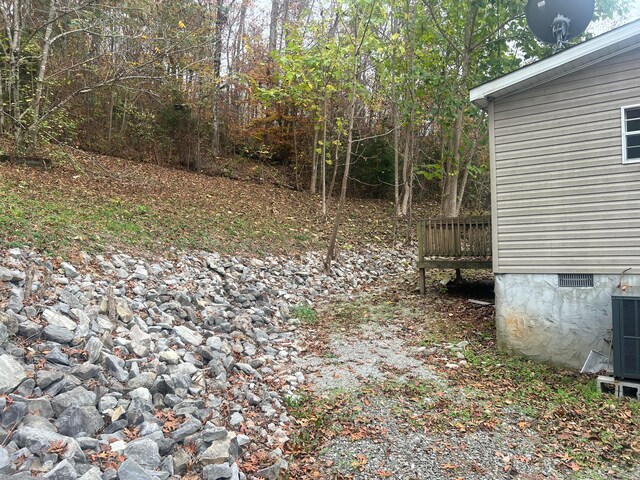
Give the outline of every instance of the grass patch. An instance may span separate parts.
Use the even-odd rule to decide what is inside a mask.
[[[374,323],[383,324],[407,313],[403,307],[391,301],[385,301],[379,298],[364,296],[349,302],[337,302],[321,307],[322,325],[332,331],[338,330],[349,330],[368,323]]]
[[[0,202],[4,205],[0,215],[0,247],[30,245],[48,254],[59,254],[76,247],[91,252],[99,252],[108,247],[140,249],[150,251],[163,250],[170,246],[179,249],[202,249],[212,251],[233,252],[249,250],[260,253],[262,245],[290,245],[303,243],[291,234],[292,224],[265,218],[255,218],[248,215],[231,218],[221,215],[210,215],[204,210],[191,205],[185,205],[171,199],[154,199],[147,202],[135,202],[120,196],[97,195],[93,192],[84,195],[78,191],[49,188],[44,191],[43,186],[28,180],[15,182],[0,179]]]
[[[299,319],[302,324],[311,325],[318,323],[318,314],[316,310],[309,306],[305,305],[301,305],[292,308],[291,311],[292,316]]]

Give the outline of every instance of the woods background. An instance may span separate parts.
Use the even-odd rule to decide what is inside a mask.
[[[29,152],[44,144],[66,143],[90,151],[209,173],[225,173],[224,159],[232,158],[255,165],[277,166],[286,172],[289,186],[319,194],[326,215],[330,199],[339,193],[393,199],[397,216],[409,215],[413,197],[438,198],[444,215],[456,215],[460,210],[479,211],[488,207],[488,152],[485,114],[468,102],[468,89],[551,53],[550,47],[539,45],[524,25],[525,0],[273,0],[269,3],[250,0],[1,0],[0,133],[11,136],[18,152]],[[624,1],[604,0],[596,3],[596,16],[624,23]]]

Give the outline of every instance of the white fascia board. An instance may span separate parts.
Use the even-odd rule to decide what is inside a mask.
[[[604,57],[611,55],[612,47],[640,34],[640,20],[637,20],[544,59],[474,88],[470,92],[470,101],[483,108],[487,106],[490,99],[502,97],[501,93],[510,94],[520,90],[519,86],[527,88],[570,73],[602,59],[600,54]],[[620,53],[629,49],[629,45],[620,45]],[[640,46],[636,41],[632,47]]]

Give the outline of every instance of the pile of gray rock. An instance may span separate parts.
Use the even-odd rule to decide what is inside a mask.
[[[239,258],[201,252],[171,255],[171,259],[143,260],[120,253],[107,256],[80,254],[72,263],[56,261],[25,248],[0,250],[0,478],[101,479],[137,480],[179,478],[229,479],[256,478],[276,479],[287,466],[283,453],[290,422],[283,399],[305,381],[303,373],[295,371],[293,359],[303,350],[296,333],[295,305],[309,305],[321,296],[352,291],[381,278],[403,274],[411,269],[409,250],[399,247],[365,253],[343,252],[329,275],[322,273],[322,254],[310,253],[297,257]],[[256,451],[263,451],[261,469],[242,472],[242,460]]]

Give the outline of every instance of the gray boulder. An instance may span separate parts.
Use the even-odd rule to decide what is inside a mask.
[[[54,412],[58,415],[62,414],[64,410],[72,406],[78,407],[87,406],[96,406],[97,398],[95,393],[91,392],[80,386],[78,386],[72,390],[58,395],[52,399],[52,405]]]
[[[154,440],[147,438],[144,438],[129,442],[123,453],[130,459],[134,460],[138,465],[152,469],[156,468],[160,465],[161,459],[158,446]]]
[[[14,390],[26,377],[24,369],[11,355],[5,354],[0,356],[0,394],[4,394]]]
[[[76,479],[78,475],[73,465],[66,459],[61,462],[55,467],[42,477],[53,480],[71,480]]]
[[[62,344],[66,344],[71,342],[74,338],[74,334],[68,329],[64,327],[55,325],[48,325],[43,329],[42,334],[43,338]]]
[[[119,480],[154,480],[152,476],[147,473],[141,466],[131,459],[127,459],[119,467],[117,472]]]
[[[68,436],[74,437],[83,432],[88,436],[92,436],[100,429],[104,426],[103,418],[94,406],[71,406],[63,411],[55,422],[55,424],[60,434]]]

